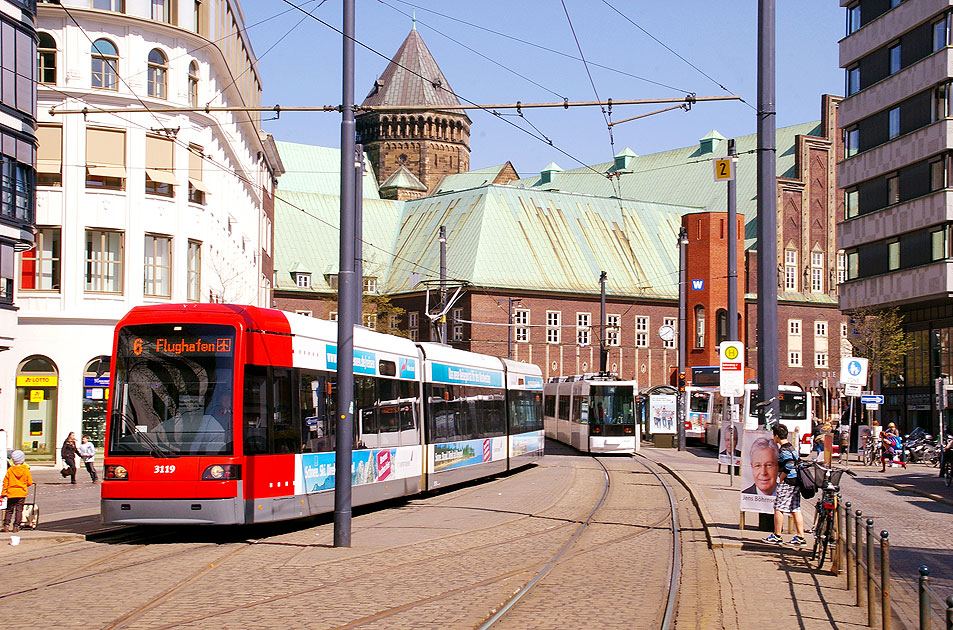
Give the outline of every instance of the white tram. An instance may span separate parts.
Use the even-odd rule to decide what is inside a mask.
[[[546,436],[572,446],[582,452],[619,453],[634,453],[636,446],[636,427],[635,396],[638,389],[637,381],[621,381],[614,375],[595,373],[554,378],[544,385],[543,397],[544,428]]]

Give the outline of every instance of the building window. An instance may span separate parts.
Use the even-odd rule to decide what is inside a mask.
[[[827,337],[827,330],[828,330],[826,321],[815,321],[815,337]]]
[[[847,272],[846,277],[847,280],[855,279],[859,277],[859,255],[857,250],[851,250],[846,252],[846,259],[847,263],[846,268]]]
[[[703,348],[705,345],[705,308],[699,304],[694,307],[695,323],[695,348]]]
[[[151,17],[154,20],[171,24],[175,24],[174,14],[175,6],[178,3],[171,0],[151,0]]]
[[[859,192],[857,188],[845,189],[845,216],[849,219],[858,216],[859,212]]]
[[[900,107],[894,107],[888,111],[888,135],[890,139],[897,137],[900,133]]]
[[[37,145],[37,186],[62,186],[62,127],[57,125],[38,125],[36,131]]]
[[[399,316],[395,315],[391,315],[389,318],[389,326],[390,330],[399,330]]]
[[[591,342],[591,313],[577,313],[577,322],[576,341],[578,345],[583,347],[588,346]]]
[[[201,243],[190,239],[188,244],[187,265],[187,297],[188,301],[199,301],[201,293]]]
[[[328,315],[328,320],[333,322],[338,321],[338,313],[335,311],[331,311]]]
[[[859,65],[854,65],[846,70],[846,91],[848,97],[856,93],[860,90],[860,70]]]
[[[789,351],[788,356],[788,363],[789,367],[801,367],[801,355],[800,351]]]
[[[152,297],[171,297],[171,237],[146,234],[144,252],[144,295]]]
[[[154,49],[149,52],[148,59],[147,85],[148,95],[156,98],[165,99],[167,94],[167,59],[164,53],[158,49]]]
[[[125,0],[93,0],[93,8],[103,10],[119,12],[125,12]]]
[[[943,157],[934,160],[929,163],[930,171],[930,192],[940,190],[946,187],[946,171],[945,167],[946,159]]]
[[[126,176],[125,165],[125,131],[117,130],[86,128],[86,162],[87,168],[86,187],[91,188],[118,190],[123,190]]]
[[[56,83],[56,59],[57,55],[55,39],[48,33],[42,32],[38,34],[38,40],[37,79],[39,83],[52,85]]]
[[[375,294],[377,291],[377,277],[363,277],[363,292],[369,294]]]
[[[888,270],[892,271],[900,269],[900,244],[898,239],[887,243],[888,253]]]
[[[309,317],[313,317],[313,311],[309,310],[297,310],[293,311],[297,314],[303,315]]]
[[[514,319],[513,324],[515,325],[514,332],[514,338],[516,342],[529,342],[530,339],[529,334],[530,311],[527,309],[518,309],[513,312]]]
[[[85,290],[89,292],[110,293],[121,294],[123,290],[122,280],[123,268],[123,233],[118,231],[96,230],[86,230],[85,253]]]
[[[199,72],[199,68],[196,61],[192,61],[190,64],[188,74],[188,90],[189,102],[191,107],[198,107],[199,97],[198,98]]]
[[[107,39],[98,39],[93,44],[91,50],[91,67],[92,75],[91,84],[93,88],[114,90],[118,90],[117,75],[118,53],[116,47]]]
[[[306,289],[311,288],[311,273],[296,273],[295,275],[296,285],[298,288],[302,288]]]
[[[408,315],[408,329],[417,329],[419,325],[419,312],[409,312]]]
[[[936,261],[945,259],[948,257],[947,238],[947,228],[945,227],[931,231],[931,260]]]
[[[363,315],[363,326],[371,330],[376,330],[377,324],[377,313],[368,313]]]
[[[188,194],[190,203],[204,205],[206,202],[206,197],[208,189],[203,180],[203,149],[199,145],[190,144],[188,148],[189,168],[188,174],[189,190]]]
[[[950,82],[939,84],[934,91],[933,110],[932,122],[936,122],[949,116],[949,104]]]
[[[663,325],[668,326],[672,328],[677,331],[678,329],[677,322],[677,318],[665,317],[667,318],[663,318]],[[667,341],[663,341],[663,348],[670,349],[675,349],[677,342],[677,338],[673,338],[672,340]]]
[[[828,354],[825,352],[818,352],[814,354],[815,358],[814,367],[816,368],[828,368]]]
[[[60,247],[61,229],[57,227],[38,227],[33,249],[23,252],[21,259],[20,290],[60,291]]]
[[[546,342],[550,344],[560,344],[561,312],[557,311],[546,311]]]
[[[621,315],[606,315],[606,346],[617,347],[621,345]]]
[[[811,252],[811,291],[814,293],[819,293],[823,292],[823,275],[824,271],[823,266],[823,253],[819,252]]]
[[[861,25],[861,7],[859,2],[847,8],[847,23],[846,34],[849,35],[860,29]]]
[[[889,74],[893,74],[900,71],[901,67],[901,46],[899,43],[890,47],[888,51],[889,59]]]
[[[463,318],[463,308],[456,308],[452,310],[452,319],[454,323],[452,333],[452,337],[454,341],[463,341],[463,325],[460,323]]]
[[[194,0],[193,9],[193,19],[194,29],[196,33],[203,33],[204,31],[202,20],[202,0]]]
[[[948,24],[949,14],[945,14],[944,16],[933,24],[933,51],[935,52],[947,46],[949,41],[948,38],[949,25]]]
[[[419,339],[419,333],[418,329],[414,328],[415,329],[410,329],[409,334],[411,340],[414,341],[418,341]]]
[[[145,175],[145,189],[146,193],[170,197],[174,195],[174,188],[177,183],[174,171],[173,158],[174,144],[172,140],[168,138],[153,136],[146,136]]]
[[[788,290],[797,291],[797,286],[798,256],[796,250],[790,249],[785,250],[784,285],[784,289]]]
[[[636,316],[635,321],[635,346],[639,348],[644,348],[648,347],[649,329],[649,316]]]
[[[729,340],[728,314],[726,309],[718,309],[716,312],[716,326],[715,330],[716,334],[715,344],[719,345],[724,341]]]
[[[789,336],[801,336],[801,320],[791,319],[788,322],[789,332]]]
[[[887,176],[886,180],[887,194],[887,205],[893,205],[900,202],[899,177],[897,173],[894,173]]]
[[[848,335],[848,327],[847,323],[841,323],[840,328],[840,334],[842,338],[846,338]]]
[[[846,279],[846,256],[843,251],[839,251],[836,255],[836,260],[837,284],[843,283]]]
[[[2,164],[0,164],[0,214],[4,217],[30,223],[34,222],[34,177],[32,168],[18,162],[10,157],[2,156]],[[10,272],[12,278],[12,257]]]
[[[859,130],[856,125],[845,130],[845,147],[846,157],[851,157],[855,155],[859,152]]]

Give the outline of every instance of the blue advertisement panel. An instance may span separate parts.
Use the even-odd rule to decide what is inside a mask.
[[[503,372],[467,367],[455,366],[433,362],[431,369],[433,382],[503,388]]]
[[[375,375],[377,366],[375,353],[373,352],[355,349],[353,352],[353,373],[360,374]],[[337,346],[332,344],[326,344],[326,362],[328,370],[337,370]]]
[[[530,390],[543,390],[543,380],[541,377],[531,376],[525,376],[525,389]]]
[[[502,459],[506,458],[506,437],[501,437],[433,444],[433,473]]]
[[[109,387],[110,383],[110,378],[107,374],[103,376],[93,377],[84,377],[84,387],[90,388],[99,387]]]
[[[544,447],[545,439],[543,431],[535,431],[526,433],[510,435],[510,456],[513,457],[535,453],[543,451]]]
[[[399,377],[403,379],[417,379],[416,370],[416,359],[411,358],[401,357],[399,360]]]

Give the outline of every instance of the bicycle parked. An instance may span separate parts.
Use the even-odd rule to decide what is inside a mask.
[[[947,436],[946,446],[940,457],[940,469],[939,473],[941,478],[943,478],[947,487],[953,486],[953,436]]]
[[[822,492],[816,506],[813,532],[815,540],[811,560],[820,571],[828,554],[828,546],[836,543],[836,536],[835,523],[838,501],[839,483],[844,470],[840,469],[827,468],[815,462],[814,467],[814,476],[818,487]]]
[[[862,450],[862,458],[864,465],[869,466],[879,462],[883,454],[883,448],[880,440],[869,437],[867,440],[865,445]]]

